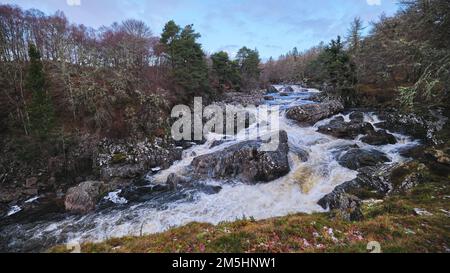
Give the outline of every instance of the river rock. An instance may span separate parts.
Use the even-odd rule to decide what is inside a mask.
[[[252,140],[243,142],[236,144],[214,153],[200,156],[195,158],[191,164],[194,176],[203,178],[229,179],[238,177],[245,181],[253,183],[256,182],[268,182],[283,176],[287,174],[290,170],[288,159],[288,150],[289,152],[287,133],[284,131],[279,131],[279,143],[274,151],[264,151],[260,150],[263,144],[261,140]]]
[[[318,132],[336,137],[336,138],[349,139],[354,139],[358,136],[362,134],[371,134],[375,132],[374,127],[370,123],[361,121],[360,119],[354,119],[349,122],[345,122],[344,118],[341,116],[339,116],[330,121],[329,124],[320,126],[319,125]]]
[[[361,211],[361,200],[357,197],[353,195],[345,193],[331,195],[327,198],[323,198],[319,201],[319,205],[321,205],[324,209],[337,210],[339,211],[341,216],[344,220],[351,221],[359,221],[363,219],[363,215]]]
[[[392,165],[379,165],[371,167],[365,167],[358,170],[359,172],[356,178],[346,182],[336,187],[331,193],[326,195],[319,200],[318,204],[325,209],[337,210],[341,211],[344,218],[351,220],[360,220],[362,215],[359,208],[361,203],[358,199],[382,198],[392,191],[393,187],[391,179],[391,173],[400,165],[394,164]]]
[[[110,190],[109,186],[103,182],[99,181],[86,181],[76,186],[71,188],[67,191],[64,204],[67,211],[74,213],[84,214],[94,210],[97,203],[104,194]]]
[[[277,93],[279,92],[277,88],[275,86],[271,85],[267,88],[266,93],[269,94]]]
[[[390,134],[385,130],[379,130],[377,131],[372,131],[362,138],[361,137],[361,141],[371,145],[380,146],[382,145],[393,144],[397,143],[396,137],[391,134]]]
[[[289,85],[283,88],[283,92],[287,93],[291,93],[295,91],[294,90],[292,86]]]
[[[344,154],[338,157],[339,164],[347,168],[354,170],[364,167],[370,166],[374,166],[380,163],[390,162],[390,159],[386,155],[386,154],[377,150],[373,149],[368,150],[364,149],[351,149]]]
[[[189,178],[173,173],[171,173],[167,178],[166,184],[170,189],[175,190],[177,189],[179,185],[187,184],[190,180]]]
[[[330,117],[342,111],[344,108],[341,102],[334,100],[329,101],[321,103],[316,103],[297,106],[291,108],[287,110],[286,115],[289,119],[292,119],[300,123],[313,124],[320,120]]]
[[[352,113],[349,115],[350,120],[354,122],[358,122],[360,123],[364,122],[364,114],[361,112],[357,111]]]
[[[304,149],[297,147],[293,146],[291,147],[290,145],[290,151],[297,155],[299,159],[303,162],[304,162],[308,161],[309,157],[309,152]]]

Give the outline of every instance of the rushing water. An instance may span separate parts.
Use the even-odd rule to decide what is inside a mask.
[[[417,143],[404,135],[394,134],[398,141],[398,144],[373,147],[358,140],[342,140],[316,132],[318,126],[325,124],[331,119],[324,120],[311,127],[301,127],[284,117],[284,111],[280,118],[280,129],[288,132],[290,150],[300,148],[309,152],[308,162],[303,162],[291,151],[289,157],[291,170],[289,174],[272,182],[253,185],[244,184],[239,181],[233,183],[210,180],[201,182],[207,185],[219,185],[223,188],[216,195],[199,190],[191,189],[176,193],[170,193],[156,197],[141,203],[130,203],[120,195],[120,190],[111,193],[105,198],[117,205],[83,216],[66,216],[50,221],[11,225],[1,232],[8,237],[3,248],[12,251],[19,250],[34,251],[43,246],[67,242],[98,241],[113,237],[154,233],[195,221],[216,224],[223,221],[231,221],[245,217],[252,217],[256,219],[262,219],[300,212],[312,213],[324,211],[317,203],[320,198],[329,193],[338,185],[356,177],[357,172],[340,166],[335,158],[334,152],[342,146],[357,144],[362,148],[369,147],[384,151],[395,163],[403,160],[398,151],[403,147]],[[210,146],[215,139],[221,136],[210,134],[205,144],[192,147],[184,152],[183,159],[155,175],[149,175],[148,179],[152,184],[165,183],[167,176],[171,173],[183,174],[195,156],[217,151],[241,141],[239,134],[236,141],[227,142],[211,149]],[[295,92],[287,96],[273,95],[274,100],[267,102],[285,109],[298,104],[310,103],[307,99],[315,90],[292,86]],[[365,121],[375,124],[380,121],[373,113],[365,113]],[[257,130],[254,125],[247,129],[248,134]],[[10,213],[14,213],[20,208],[15,208]],[[342,115],[348,121],[348,115]]]

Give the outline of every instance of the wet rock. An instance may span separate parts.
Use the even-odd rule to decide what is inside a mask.
[[[339,157],[338,160],[339,164],[347,168],[354,170],[361,169],[359,168],[370,166],[375,166],[380,163],[390,162],[390,160],[385,153],[372,149],[368,150],[364,149],[351,149]]]
[[[274,97],[272,96],[264,96],[264,100],[269,101],[274,100]]]
[[[287,174],[290,170],[287,154],[289,150],[287,135],[286,131],[279,131],[279,144],[271,151],[264,151],[260,149],[264,143],[259,140],[255,140],[247,141],[236,144],[214,153],[200,156],[195,158],[191,164],[194,176],[202,178],[207,178],[226,179],[238,177],[247,182],[266,182],[271,181]]]
[[[292,152],[299,157],[300,160],[304,162],[308,161],[309,157],[309,152],[304,149],[297,147],[293,146],[295,147],[290,147],[290,151]]]
[[[280,92],[279,95],[283,97],[286,97],[292,94],[284,91],[282,92]]]
[[[186,177],[173,173],[171,173],[167,178],[166,185],[172,190],[176,190],[180,184],[180,186],[181,186],[190,182],[190,179]]]
[[[361,141],[371,145],[379,146],[383,145],[392,144],[398,143],[395,137],[391,134],[387,133],[387,131],[385,130],[379,130],[377,131],[372,131],[368,133],[368,135],[361,138]]]
[[[289,86],[286,86],[283,88],[283,92],[287,93],[291,93],[295,91],[292,86],[288,85]]]
[[[335,147],[331,150],[331,152],[335,158],[339,158],[344,152],[346,152],[351,149],[359,149],[360,147],[356,144],[348,144],[346,145],[342,145]]]
[[[353,195],[345,193],[340,193],[342,194],[330,195],[321,199],[318,203],[321,206],[325,209],[338,210],[340,215],[344,220],[351,221],[359,221],[363,219],[363,215],[361,211],[361,200],[357,197]]]
[[[268,87],[266,91],[267,94],[277,93],[279,92],[278,89],[274,86],[272,85]]]
[[[367,122],[362,122],[357,119],[355,119],[349,122],[345,122],[344,118],[340,116],[335,118],[331,120],[329,124],[318,127],[318,132],[336,137],[336,138],[349,139],[354,139],[358,136],[364,134],[371,134],[376,131],[371,124]]]
[[[332,101],[326,102],[302,105],[291,108],[286,112],[287,117],[296,121],[300,123],[310,124],[310,125],[315,123],[320,120],[330,117],[340,112],[344,109],[343,105],[338,101]]]
[[[361,112],[354,112],[350,114],[349,117],[351,121],[360,123],[364,122],[364,114]]]
[[[111,190],[108,185],[103,182],[99,181],[87,181],[82,183],[75,187],[71,188],[67,191],[64,204],[67,211],[74,213],[84,214],[94,210],[97,203],[101,198],[104,194]]]

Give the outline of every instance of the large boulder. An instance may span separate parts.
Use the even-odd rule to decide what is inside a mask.
[[[251,183],[258,182],[268,182],[283,176],[287,174],[290,170],[288,159],[288,153],[289,151],[287,133],[284,131],[279,131],[279,144],[274,151],[264,151],[260,149],[264,143],[259,140],[252,140],[239,143],[226,148],[226,149],[210,154],[200,156],[195,158],[191,164],[194,176],[201,178],[231,179],[238,177],[243,180]]]
[[[390,160],[385,153],[379,151],[374,149],[351,149],[344,154],[338,157],[339,164],[347,168],[354,170],[361,169],[359,168],[370,166],[375,166],[380,163],[390,162]]]
[[[385,130],[379,130],[377,131],[369,132],[367,135],[362,138],[361,137],[361,141],[371,145],[379,146],[382,145],[393,144],[397,143],[397,141],[394,135],[390,134]]]
[[[97,203],[104,194],[111,190],[109,186],[103,182],[99,181],[87,181],[81,183],[78,185],[69,189],[66,194],[64,203],[66,210],[73,213],[77,213],[84,214],[94,210]]]
[[[329,101],[321,103],[308,104],[297,106],[291,108],[287,110],[286,116],[290,119],[292,119],[302,124],[313,124],[320,120],[330,117],[342,111],[344,107],[341,102],[334,100]]]
[[[360,119],[355,118],[349,122],[345,122],[344,118],[341,116],[339,116],[330,121],[328,125],[319,126],[318,132],[325,134],[331,135],[337,138],[348,139],[354,139],[358,136],[362,134],[370,134],[375,132],[374,128],[371,124]]]

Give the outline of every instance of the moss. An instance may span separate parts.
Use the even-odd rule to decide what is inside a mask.
[[[113,155],[111,159],[111,164],[118,164],[125,163],[127,158],[127,155],[123,153],[117,153],[113,154]]]

